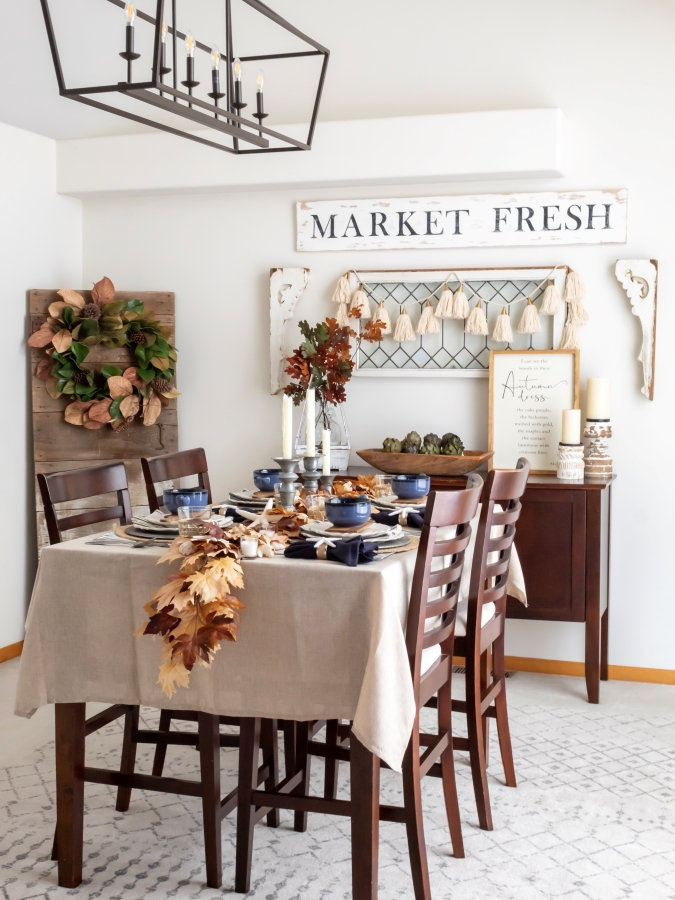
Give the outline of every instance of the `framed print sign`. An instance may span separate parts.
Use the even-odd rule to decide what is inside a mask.
[[[491,463],[492,468],[514,468],[519,457],[529,459],[533,474],[556,474],[558,444],[561,439],[563,410],[579,408],[579,350],[528,350],[524,351],[494,350],[490,354],[489,387],[489,450],[495,451]]]

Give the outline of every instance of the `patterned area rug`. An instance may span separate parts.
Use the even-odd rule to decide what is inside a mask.
[[[434,900],[494,900],[560,898],[567,900],[657,900],[675,896],[675,717],[646,719],[632,714],[607,713],[601,706],[567,709],[511,703],[511,724],[519,786],[515,791],[504,786],[496,741],[492,741],[491,790],[495,831],[478,830],[469,769],[463,754],[456,755],[467,859],[452,858],[439,780],[425,778],[424,799],[426,834]],[[129,813],[115,813],[113,790],[104,786],[86,785],[84,882],[72,892],[56,887],[56,864],[49,860],[55,819],[52,743],[18,766],[0,770],[0,895],[7,900],[67,897],[131,900],[151,897],[207,898],[234,893],[235,814],[223,822],[224,887],[218,891],[205,887],[199,799],[134,791]],[[292,813],[283,812],[280,828],[256,827],[251,897],[266,900],[350,900],[349,821],[311,814],[306,834],[292,832]],[[384,900],[413,897],[404,826],[382,822],[380,848],[380,897]],[[88,764],[116,767],[121,745],[120,723],[115,723],[87,740]],[[190,748],[169,747],[166,771],[181,776],[197,773],[198,754]],[[400,776],[382,771],[382,802],[401,803]],[[222,750],[223,794],[235,785],[237,751]],[[139,747],[139,771],[149,771],[152,748]],[[321,792],[323,765],[314,762],[313,791]],[[341,796],[346,796],[348,774],[346,765],[341,766]],[[156,726],[156,713],[143,710],[147,727]]]

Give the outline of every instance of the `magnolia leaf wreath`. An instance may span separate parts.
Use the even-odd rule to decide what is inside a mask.
[[[141,300],[115,301],[115,289],[111,280],[105,277],[94,285],[89,303],[75,290],[62,290],[57,293],[62,299],[50,304],[47,319],[28,341],[29,347],[45,349],[48,358],[40,360],[35,371],[36,377],[45,382],[47,392],[54,400],[64,394],[74,399],[65,409],[64,418],[70,424],[96,430],[108,424],[116,431],[126,430],[139,413],[145,426],[153,425],[165,405],[180,394],[170,382],[175,373],[177,351],[167,340],[170,330],[160,325],[154,313],[146,310]],[[105,364],[98,372],[82,367],[93,345],[101,345],[107,348],[124,347],[134,350],[136,364],[125,369]]]

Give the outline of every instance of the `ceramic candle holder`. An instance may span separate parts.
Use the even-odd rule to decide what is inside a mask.
[[[280,500],[281,506],[285,509],[290,509],[294,507],[295,496],[297,491],[300,486],[296,479],[296,467],[300,460],[297,458],[273,458],[281,470],[279,474],[280,492]]]
[[[584,478],[584,444],[565,444],[561,442],[559,444],[557,464],[557,479],[567,481],[582,481]]]
[[[321,475],[320,480],[321,488],[331,495],[333,491],[332,486],[336,475]]]
[[[316,493],[318,489],[320,473],[319,472],[319,466],[321,462],[321,457],[315,456],[303,456],[303,462],[304,472],[302,476],[303,487],[306,492],[312,493]]]
[[[605,479],[611,477],[613,468],[612,459],[608,451],[608,439],[612,437],[611,421],[609,419],[599,420],[587,419],[585,424],[584,437],[587,441],[585,460],[586,476]]]

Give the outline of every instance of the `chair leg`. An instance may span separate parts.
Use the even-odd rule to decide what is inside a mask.
[[[125,719],[122,756],[120,766],[120,772],[126,774],[134,774],[137,745],[133,739],[134,731],[138,730],[140,706],[133,706],[125,715]],[[116,811],[128,811],[131,798],[131,788],[123,787],[118,787],[116,807]]]
[[[51,853],[50,858],[53,861],[58,861],[58,845],[57,832],[57,828],[55,827]]]
[[[431,900],[431,896],[423,820],[421,789],[421,778],[419,766],[420,754],[419,731],[419,715],[417,715],[413,727],[412,735],[404,758],[402,770],[405,818],[415,900]]]
[[[296,722],[289,720],[284,720],[279,723],[283,731],[285,770],[285,776],[288,777],[296,771],[295,767],[296,747]]]
[[[497,727],[500,749],[507,787],[516,787],[517,785],[509,727],[506,694],[504,651],[504,634],[502,633],[493,645],[493,658],[494,680],[502,682],[502,689],[495,701]]]
[[[311,728],[312,722],[298,722],[297,726],[296,771],[303,771],[303,776],[298,786],[293,790],[293,794],[304,796],[308,793],[310,775],[311,757],[308,752],[309,733]],[[308,813],[303,811],[296,811],[294,814],[294,829],[297,833],[307,831]]]
[[[254,718],[242,718],[240,728],[239,771],[238,790],[235,884],[235,891],[239,893],[248,893],[250,887],[254,824],[253,816],[255,809],[251,801],[252,790],[257,790],[259,746],[260,742],[261,720]]]
[[[336,799],[337,794],[339,770],[339,759],[331,758],[326,755],[325,762],[324,799]],[[339,742],[338,735],[339,720],[328,720],[326,724],[326,748],[328,753],[329,748],[337,748]]]
[[[484,695],[488,688],[490,681],[489,673],[490,667],[490,651],[489,649],[481,655],[480,674],[481,694]],[[483,747],[486,769],[490,763],[489,744],[490,721],[487,716],[482,716],[482,723]]]
[[[457,793],[453,746],[452,742],[451,695],[451,682],[449,681],[438,691],[438,728],[439,734],[448,733],[450,744],[441,757],[442,782],[446,812],[453,850],[453,855],[457,858],[464,858],[465,854],[463,843],[461,820]]]
[[[277,720],[263,719],[261,723],[261,733],[262,765],[270,767],[270,774],[264,783],[265,790],[272,792],[279,782]],[[268,827],[277,827],[280,823],[280,810],[273,807],[267,815],[266,819]]]
[[[481,715],[480,660],[467,660],[466,679],[466,711],[470,761],[475,796],[480,828],[487,831],[493,829],[489,796],[486,761],[484,752],[483,719]]]
[[[220,888],[222,884],[222,853],[221,830],[220,785],[220,737],[218,716],[200,712],[198,716],[199,745],[201,778],[203,821],[205,848],[207,883],[210,888]]]
[[[153,763],[152,772],[152,776],[162,776],[168,744],[164,741],[158,740],[156,745]],[[172,719],[172,712],[169,710],[161,710],[158,732],[161,734],[169,732]]]

